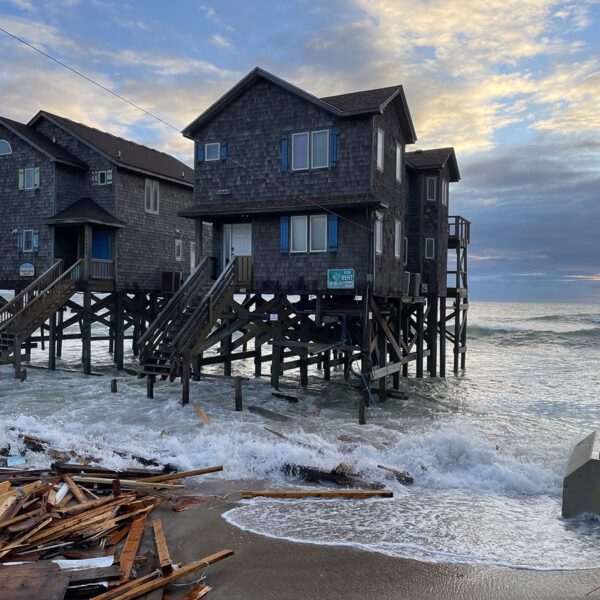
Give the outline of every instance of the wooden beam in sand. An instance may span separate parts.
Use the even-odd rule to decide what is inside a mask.
[[[154,533],[155,542],[158,558],[160,568],[163,575],[166,576],[173,572],[173,566],[163,529],[161,519],[156,519],[152,521],[152,525]]]
[[[221,465],[187,471],[176,472],[158,476],[147,478],[142,481],[145,483],[150,483],[163,482],[191,477],[216,472],[223,471],[223,466]]]
[[[249,499],[259,497],[286,499],[319,498],[361,499],[374,498],[374,497],[385,498],[393,497],[393,492],[389,490],[247,490],[242,492],[242,499]]]

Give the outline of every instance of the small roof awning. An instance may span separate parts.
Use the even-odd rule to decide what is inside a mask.
[[[227,217],[255,214],[267,214],[297,212],[323,212],[323,210],[337,210],[352,209],[371,206],[384,206],[386,204],[368,194],[363,195],[310,198],[292,198],[263,201],[241,202],[233,202],[228,204],[210,203],[202,203],[189,206],[177,214],[182,217],[201,219],[208,221],[212,221]]]
[[[45,223],[54,225],[96,224],[110,227],[121,228],[127,227],[125,223],[118,219],[96,203],[90,198],[82,198],[56,214],[52,217],[45,220]]]

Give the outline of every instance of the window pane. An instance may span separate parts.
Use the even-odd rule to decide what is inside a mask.
[[[146,179],[145,182],[145,210],[150,211],[151,209],[151,201],[152,187],[152,183],[150,179]]]
[[[29,169],[25,169],[25,189],[33,189],[34,187],[34,169],[32,168],[27,168]]]
[[[320,168],[328,166],[328,131],[312,132],[312,168]]]
[[[400,257],[401,249],[401,224],[398,220],[395,223],[395,257],[398,258]]]
[[[292,137],[293,141],[292,156],[293,154],[292,167],[293,170],[308,169],[308,153],[309,133],[303,133],[301,134],[294,134]]]
[[[307,249],[307,217],[291,217],[291,236],[292,240],[291,249],[292,252],[305,252]]]
[[[206,159],[207,161],[214,160],[218,160],[219,156],[219,143],[211,143],[205,145]]]
[[[433,259],[435,256],[435,242],[433,238],[427,238],[426,241],[426,253],[425,258],[429,259]]]
[[[105,185],[106,183],[106,171],[100,171],[98,172],[99,180],[99,185]]]
[[[152,210],[157,213],[159,212],[159,182],[154,180],[153,185],[153,199]]]
[[[429,177],[431,178],[427,178],[427,199],[430,200],[435,200],[436,198],[436,187],[437,179],[434,177]]]
[[[383,222],[381,217],[378,217],[375,222],[375,245],[377,253],[382,253],[383,246],[382,242],[383,234]]]
[[[311,217],[310,238],[310,248],[312,252],[327,251],[327,215],[316,215]]]
[[[399,183],[400,182],[402,177],[402,148],[400,144],[396,144],[396,179]]]
[[[0,140],[0,155],[7,155],[12,153],[12,149],[8,141],[4,140]]]
[[[377,168],[383,171],[384,165],[384,133],[382,129],[378,129],[377,136]]]

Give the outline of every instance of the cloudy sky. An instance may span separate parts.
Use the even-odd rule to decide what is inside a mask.
[[[235,0],[132,0],[123,3],[106,0],[0,0],[0,25],[182,129],[256,64],[319,96],[403,83],[419,139],[416,148],[454,145],[457,151],[463,180],[451,188],[451,212],[464,215],[473,222],[470,268],[471,297],[480,299],[600,302],[600,0],[558,2],[551,0],[345,0],[276,2]],[[190,163],[192,156],[190,144],[175,132],[0,33],[0,114],[26,122],[40,107],[170,152]]]

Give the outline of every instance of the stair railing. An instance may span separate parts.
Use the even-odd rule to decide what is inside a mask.
[[[141,337],[138,343],[139,359],[140,364],[142,364],[151,357],[153,353],[158,347],[164,338],[168,330],[168,326],[173,320],[177,316],[184,310],[190,300],[198,291],[210,276],[212,259],[206,256],[199,264],[194,271],[185,281],[171,298],[167,304],[150,324],[145,332]]]
[[[38,292],[35,296],[7,321],[3,323],[1,329],[27,336],[49,318],[48,309],[53,307],[57,299],[62,302],[65,296],[69,296],[77,289],[77,284],[81,279],[84,259],[79,259],[74,264],[52,281],[48,282],[45,288]]]
[[[40,293],[63,272],[63,260],[59,259],[54,264],[8,302],[0,308],[0,332],[4,329],[9,321],[10,321],[18,314]]]
[[[173,350],[172,359],[176,353],[185,360],[191,359],[191,353],[198,340],[199,336],[204,328],[211,325],[215,315],[214,311],[235,291],[235,261],[231,261],[214,283],[202,300],[200,304],[174,339],[172,344]]]

